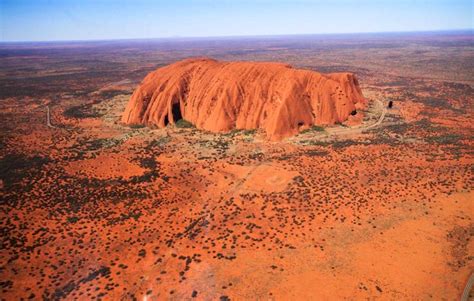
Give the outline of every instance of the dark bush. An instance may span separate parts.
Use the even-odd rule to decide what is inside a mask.
[[[195,128],[195,126],[190,122],[184,119],[180,119],[175,123],[175,127],[180,128]]]

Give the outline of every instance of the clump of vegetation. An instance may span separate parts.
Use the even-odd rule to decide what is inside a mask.
[[[134,129],[138,129],[143,128],[146,126],[142,124],[132,124],[131,123],[130,128]]]
[[[357,141],[348,139],[349,140],[337,140],[331,143],[332,147],[335,149],[340,149],[355,145],[358,145],[363,144]]]
[[[324,157],[330,154],[328,153],[330,152],[323,150],[310,150],[304,153],[309,156],[321,157]]]
[[[442,109],[449,109],[447,110],[453,109],[450,103],[447,99],[435,97],[422,97],[421,100],[421,102],[432,107]]]
[[[111,138],[98,138],[98,139],[87,141],[85,141],[83,145],[87,151],[94,151],[99,150],[103,148],[110,148],[118,145],[122,143],[120,142],[122,141]]]
[[[84,104],[82,105],[74,106],[69,108],[64,111],[64,116],[71,118],[81,119],[88,118],[97,118],[103,116],[103,115],[92,109],[90,104]]]
[[[159,137],[161,138],[151,140],[145,148],[148,151],[150,151],[154,149],[155,147],[158,148],[162,146],[163,146],[169,142],[171,138],[166,136],[162,137]]]
[[[328,146],[332,143],[326,141],[316,140],[302,140],[300,143],[303,145],[321,146]]]
[[[418,130],[420,129],[428,133],[437,133],[446,132],[448,128],[432,123],[428,118],[424,118],[420,120],[412,123],[410,124],[412,125],[414,130]]]
[[[100,92],[100,96],[104,98],[112,98],[119,95],[123,95],[128,93],[127,91],[117,90],[105,90],[107,91],[102,91]]]
[[[457,134],[442,134],[444,135],[437,136],[427,137],[427,141],[431,143],[444,144],[457,144],[462,138],[463,137]]]
[[[73,224],[79,221],[79,218],[76,216],[71,216],[73,217],[68,217],[67,220],[68,223]]]
[[[122,223],[130,219],[134,219],[132,220],[138,221],[139,219],[142,215],[142,213],[136,210],[125,213],[121,213],[119,217],[108,218],[107,225],[113,225],[117,224]]]
[[[314,125],[309,128],[302,131],[301,130],[301,134],[309,133],[314,132],[325,132],[325,131],[324,127],[319,126],[315,125]]]
[[[226,134],[225,135],[230,137],[234,137],[238,135],[249,136],[253,135],[258,131],[255,129],[234,129],[232,130]]]
[[[184,119],[179,119],[179,120],[175,122],[175,127],[180,128],[195,128],[194,124],[193,124],[190,122]]]
[[[253,135],[255,134],[257,130],[255,129],[251,129],[247,130],[241,130],[241,134],[244,135]]]
[[[139,161],[141,167],[149,169],[155,169],[157,167],[157,163],[154,157],[148,157],[146,158],[141,158]]]
[[[86,139],[78,139],[75,144],[67,148],[71,151],[70,155],[63,157],[70,161],[81,160],[87,158],[95,158],[99,150],[113,148],[122,144],[123,140],[112,138],[99,138],[90,140]]]
[[[222,150],[220,151],[225,151],[229,149],[229,142],[222,139],[217,139],[219,140],[214,141],[210,146],[215,149]]]
[[[396,124],[384,126],[386,127],[384,129],[390,132],[398,134],[404,134],[411,129],[411,125],[406,123],[398,123]]]
[[[367,141],[366,141],[362,143],[361,141],[361,144],[369,144],[380,145],[384,144],[386,145],[395,146],[401,144],[400,140],[396,138],[396,136],[400,137],[401,134],[390,135],[390,131],[384,130],[380,130],[382,131],[374,132],[374,136]],[[403,136],[407,137],[406,135]]]
[[[16,183],[20,182],[24,178],[26,178],[41,171],[42,167],[46,164],[50,162],[49,158],[38,156],[28,156],[21,154],[8,154],[1,159],[0,160],[0,179],[4,182],[5,187],[9,187]]]

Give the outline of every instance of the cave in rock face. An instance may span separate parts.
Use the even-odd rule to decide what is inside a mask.
[[[122,123],[129,124],[155,125],[161,128],[183,119],[192,123],[198,128],[214,132],[224,132],[234,129],[263,129],[270,140],[278,140],[296,134],[301,130],[312,125],[328,125],[344,121],[352,115],[357,114],[357,110],[365,107],[366,103],[355,75],[348,73],[339,73],[323,74],[308,70],[296,69],[287,64],[268,62],[220,62],[206,57],[181,61],[158,69],[148,74],[133,94],[122,116]]]

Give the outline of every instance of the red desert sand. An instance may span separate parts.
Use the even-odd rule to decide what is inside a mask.
[[[208,40],[147,40],[11,44],[0,44],[0,300],[161,300],[274,300],[460,300],[474,268],[474,79],[472,71],[474,36],[449,33],[415,33],[340,37],[310,36]],[[208,55],[234,61],[281,61],[295,66],[271,63],[227,63],[201,59],[172,64],[184,57]],[[328,73],[347,71],[357,74],[367,106],[352,75],[322,75],[295,67]],[[219,130],[236,127],[228,133],[215,133],[189,126],[185,119],[199,127]],[[299,134],[277,141],[268,141],[275,134],[291,134],[291,129]],[[346,119],[343,123],[320,127],[309,125]],[[125,121],[151,125],[127,126],[121,121],[128,104]],[[274,132],[277,118],[286,126]],[[168,127],[155,129],[167,117]],[[302,128],[293,128],[301,121],[306,122]]]
[[[352,73],[340,73],[322,74],[309,70],[295,69],[287,64],[268,62],[220,62],[206,57],[181,61],[156,70],[148,75],[133,94],[122,117],[122,122],[129,124],[155,125],[161,128],[182,118],[194,124],[197,128],[215,132],[223,132],[235,129],[263,129],[271,140],[278,140],[296,134],[301,130],[317,124],[333,124],[347,120],[349,116],[357,114],[357,110],[365,107],[366,103],[356,78]]]

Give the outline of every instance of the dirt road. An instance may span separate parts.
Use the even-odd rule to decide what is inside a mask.
[[[380,125],[383,121],[387,112],[387,109],[383,102],[378,99],[374,101],[377,103],[378,108],[381,112],[380,116],[376,122],[372,124],[368,125],[362,125],[355,127],[345,128],[341,128],[327,129],[326,137],[327,136],[332,136],[344,134],[357,134],[369,129],[374,128]]]
[[[46,106],[47,111],[46,112],[46,125],[50,128],[58,128],[54,126],[51,123],[51,117],[50,110],[49,106]]]

